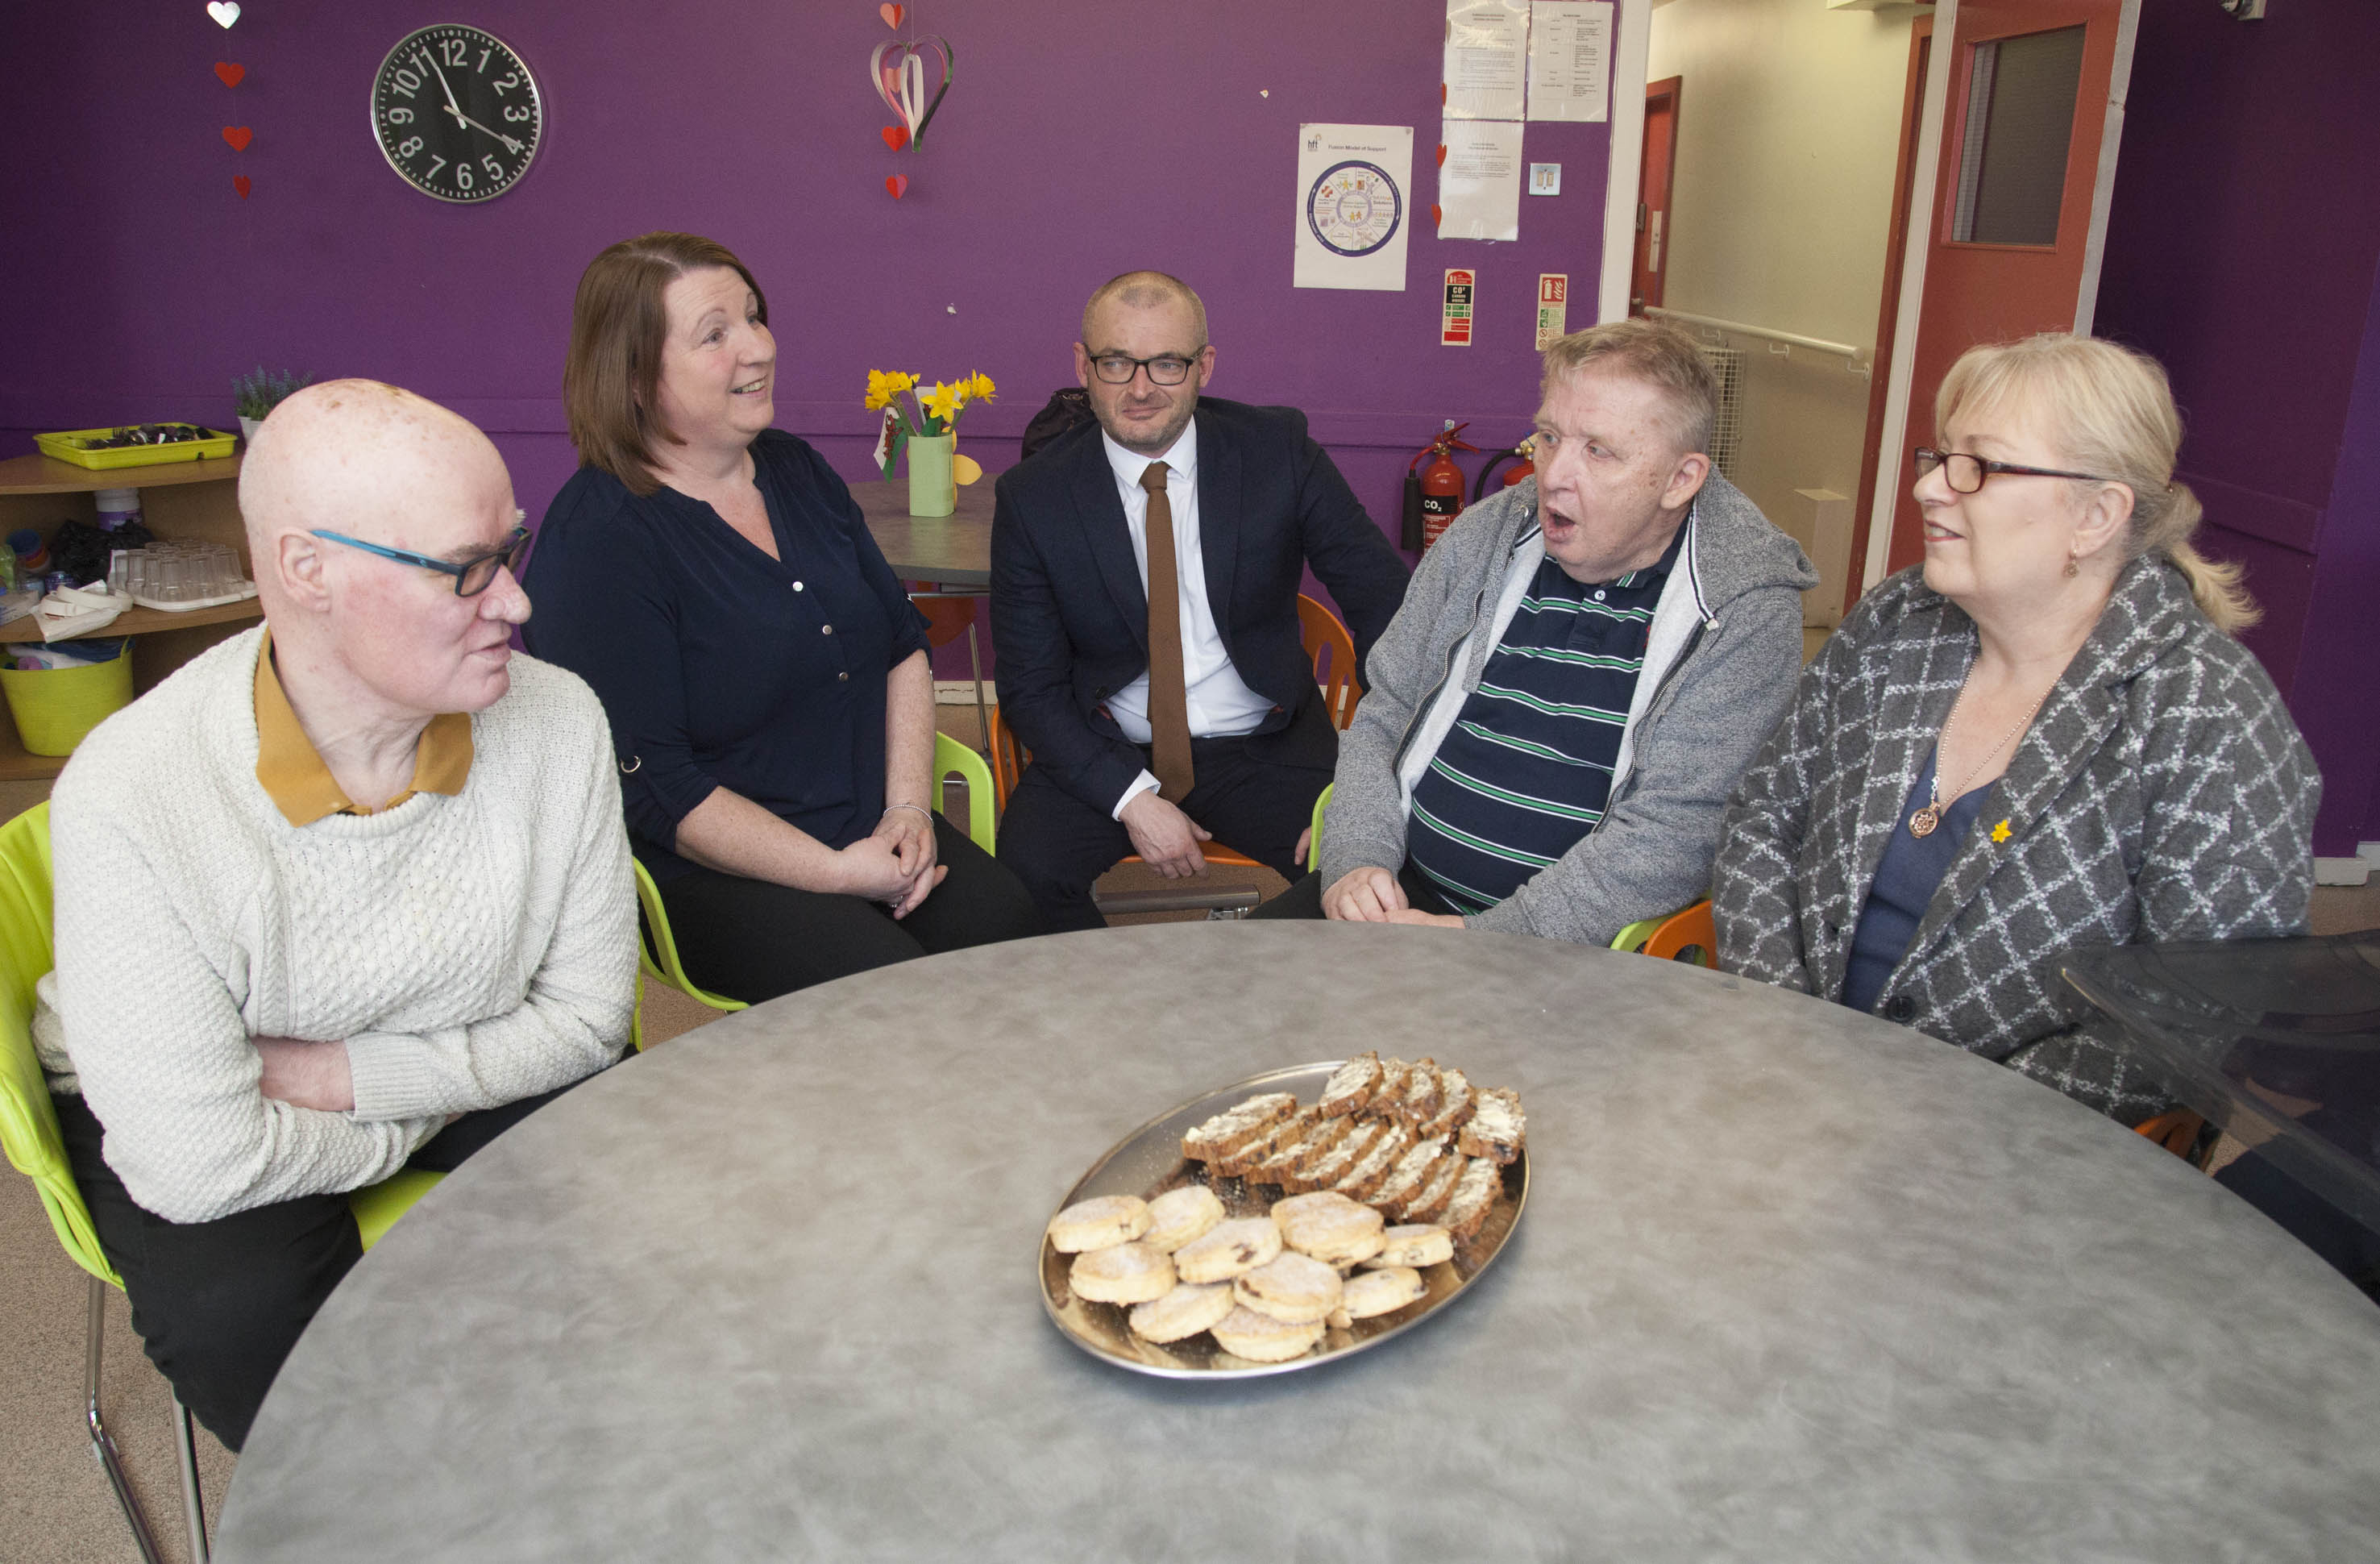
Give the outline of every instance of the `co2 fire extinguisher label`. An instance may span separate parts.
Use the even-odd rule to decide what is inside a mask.
[[[1543,352],[1566,333],[1566,308],[1568,277],[1566,274],[1540,274],[1537,282],[1537,303],[1536,346],[1537,351]]]
[[[1449,268],[1444,273],[1444,297],[1441,336],[1441,346],[1470,346],[1473,340],[1473,316],[1475,273],[1469,269]]]

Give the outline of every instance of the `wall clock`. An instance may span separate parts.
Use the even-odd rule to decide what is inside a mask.
[[[406,35],[388,54],[371,83],[370,106],[374,135],[391,167],[412,187],[435,199],[459,204],[487,201],[508,190],[526,172],[540,147],[544,116],[539,88],[526,63],[509,46],[480,28],[439,23]]]

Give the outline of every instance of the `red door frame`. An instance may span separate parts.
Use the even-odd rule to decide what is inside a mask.
[[[1678,116],[1682,95],[1682,77],[1672,77],[1647,83],[1645,90],[1645,131],[1640,158],[1638,230],[1632,254],[1631,314],[1635,314],[1647,306],[1658,307],[1663,303],[1667,263],[1672,246],[1666,220],[1659,266],[1646,268],[1650,243],[1650,213],[1670,214],[1677,148]],[[1657,104],[1667,99],[1668,128],[1659,167],[1653,167],[1654,138],[1651,132]]]

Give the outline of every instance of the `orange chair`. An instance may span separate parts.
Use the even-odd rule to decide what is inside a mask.
[[[2154,1142],[2174,1155],[2196,1164],[2193,1155],[2205,1121],[2198,1113],[2186,1109],[2176,1109],[2154,1117],[2134,1127],[2136,1133]]]
[[[1642,946],[1642,954],[1662,959],[1682,959],[1716,969],[1716,935],[1710,901],[1706,898],[1659,923]]]
[[[1303,645],[1313,660],[1316,680],[1334,727],[1342,731],[1350,727],[1362,691],[1356,678],[1358,666],[1351,634],[1342,622],[1326,606],[1309,595],[1300,593],[1297,604]]]

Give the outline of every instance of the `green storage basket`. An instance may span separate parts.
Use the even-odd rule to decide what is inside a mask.
[[[129,641],[123,653],[110,661],[75,667],[25,670],[0,667],[0,688],[25,751],[40,756],[67,756],[98,723],[132,702],[133,689]]]

